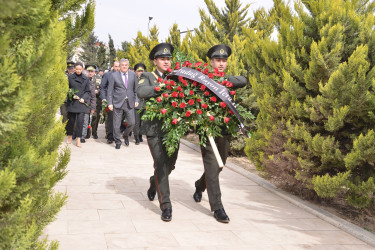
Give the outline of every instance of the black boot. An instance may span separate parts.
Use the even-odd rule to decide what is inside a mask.
[[[202,198],[202,191],[200,191],[197,187],[196,190],[194,194],[193,193],[193,197],[195,201],[196,202],[200,202]]]
[[[219,209],[214,211],[214,216],[217,221],[224,223],[229,223],[230,220],[225,211],[224,208]]]
[[[153,201],[155,197],[156,193],[156,189],[155,182],[154,182],[152,177],[150,177],[150,187],[147,192],[147,196],[150,201]]]
[[[139,135],[139,142],[143,142],[142,135]]]
[[[162,213],[161,218],[162,220],[167,222],[172,220],[172,208],[165,208]]]

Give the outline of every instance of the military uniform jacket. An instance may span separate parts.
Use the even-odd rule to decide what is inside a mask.
[[[69,85],[69,87],[80,91],[76,94],[79,97],[84,99],[85,103],[89,103],[91,91],[90,90],[90,82],[89,78],[82,74],[82,77],[78,77],[76,73],[72,74],[68,75]],[[68,98],[67,103],[67,110],[68,112],[77,113],[85,113],[89,112],[89,107],[88,107],[84,104],[79,102],[79,100],[74,99],[73,98],[71,102]]]
[[[149,99],[153,97],[161,96],[160,92],[155,91],[154,88],[159,85],[156,78],[153,73],[148,72],[144,72],[141,76],[139,82],[139,84],[137,90],[137,94],[139,99],[144,99],[145,103]],[[154,118],[151,122],[151,120],[143,120],[142,123],[140,130],[140,133],[147,136],[163,136],[165,133],[161,131],[162,125],[162,121],[157,119],[158,118]],[[155,74],[159,77],[159,73],[155,69]]]

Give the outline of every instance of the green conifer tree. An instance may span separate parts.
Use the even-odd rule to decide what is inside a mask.
[[[374,177],[375,134],[373,130],[375,126],[375,106],[374,79],[375,69],[374,2],[365,0],[322,0],[297,2],[293,10],[281,0],[274,0],[274,9],[270,12],[274,15],[279,39],[274,41],[260,32],[247,30],[248,40],[246,54],[253,71],[251,83],[257,97],[260,110],[257,120],[258,130],[248,142],[246,152],[259,169],[263,169],[282,186],[299,193],[309,194],[313,191],[321,197],[345,197],[348,203],[360,208],[374,205],[375,184]]]
[[[97,45],[99,41],[98,40],[97,36],[92,32],[87,39],[83,44],[82,47],[83,51],[80,56],[80,57],[85,64],[91,64],[98,65],[99,63],[98,58],[98,54],[99,48]]]
[[[109,59],[110,65],[112,65],[116,58],[116,50],[114,46],[114,42],[110,34],[109,37],[109,41],[108,45],[109,49]]]
[[[0,249],[56,249],[58,244],[41,238],[43,228],[54,220],[55,216],[66,200],[66,195],[52,191],[56,183],[66,175],[66,166],[69,160],[70,152],[66,147],[58,149],[65,135],[64,126],[60,120],[56,120],[56,111],[66,97],[67,89],[67,83],[64,73],[66,65],[66,53],[64,49],[69,42],[65,28],[66,22],[62,20],[67,11],[71,13],[80,11],[80,5],[73,7],[72,3],[78,1],[24,1],[19,0],[1,4],[0,19],[0,97]]]
[[[108,62],[106,53],[106,49],[103,44],[104,43],[100,42],[100,46],[99,46],[97,54],[98,66],[100,68],[108,68]]]

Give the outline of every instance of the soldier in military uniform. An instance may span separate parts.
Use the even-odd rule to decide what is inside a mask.
[[[67,100],[66,98],[64,102],[60,107],[60,113],[62,116],[63,117],[62,122],[65,123],[68,119],[68,114],[66,106]],[[66,77],[68,80],[68,75],[74,73],[74,62],[69,61],[68,63],[67,61],[67,68],[65,72]]]
[[[162,121],[155,119],[153,120],[144,120],[142,123],[140,132],[145,135],[146,135],[148,143],[154,162],[154,176],[150,176],[150,187],[147,192],[148,199],[152,201],[154,198],[157,190],[160,207],[162,211],[161,219],[164,221],[170,221],[172,218],[172,207],[170,199],[169,181],[168,176],[174,168],[178,153],[178,148],[170,158],[168,155],[163,140],[165,134],[162,130]],[[159,96],[160,92],[156,91],[155,87],[159,85],[157,80],[159,77],[164,78],[168,68],[171,66],[171,59],[174,48],[173,46],[167,43],[160,43],[153,48],[150,53],[149,59],[153,61],[156,66],[156,70],[153,72],[146,72],[142,73],[137,90],[138,97],[146,100],[153,97]]]
[[[201,146],[201,149],[205,172],[203,174],[200,179],[195,182],[196,191],[193,195],[193,197],[196,202],[200,202],[202,197],[202,192],[204,192],[207,186],[207,191],[210,205],[215,217],[218,222],[229,223],[229,218],[224,209],[221,200],[221,195],[219,179],[219,174],[222,169],[219,166],[210,143],[208,139],[205,147]],[[209,49],[207,56],[210,60],[212,68],[217,68],[219,72],[224,72],[227,66],[227,59],[231,54],[231,50],[229,46],[222,44],[216,45]],[[223,127],[222,132],[222,137],[216,137],[215,140],[218,150],[224,164],[226,163],[230,146],[231,136],[227,130]],[[233,88],[241,88],[246,86],[247,82],[246,78],[241,76],[235,76],[225,75],[225,79],[233,83]]]
[[[96,66],[94,65],[87,65],[85,69],[88,73],[89,82],[90,90],[90,98],[88,102],[86,103],[90,106],[89,107],[88,111],[85,113],[84,118],[84,122],[82,131],[82,135],[81,142],[85,144],[85,139],[91,138],[90,137],[91,129],[88,127],[91,126],[90,121],[90,115],[93,115],[96,109],[96,104],[95,83],[94,84],[95,70]]]
[[[133,130],[134,134],[135,142],[136,145],[139,145],[140,142],[143,142],[142,135],[139,131],[140,131],[141,121],[142,114],[144,113],[143,107],[144,103],[143,99],[139,99],[139,103],[138,107],[135,108],[135,125]],[[146,71],[146,66],[142,63],[137,63],[134,67],[134,69],[138,78],[140,79],[142,73]]]
[[[98,125],[100,120],[100,116],[102,105],[102,100],[100,96],[100,85],[102,78],[100,74],[98,73],[93,77],[92,81],[95,87],[96,103],[96,108],[94,113],[92,117],[92,135],[94,139],[98,139],[97,132]]]

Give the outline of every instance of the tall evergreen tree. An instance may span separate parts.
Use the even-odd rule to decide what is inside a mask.
[[[67,83],[64,73],[66,65],[66,43],[65,22],[62,21],[65,8],[61,1],[38,0],[40,1],[13,1],[9,4],[3,4],[0,13],[0,66],[0,76],[2,80],[0,86],[0,232],[0,249],[34,249],[57,248],[57,243],[53,242],[48,246],[48,241],[40,238],[43,228],[52,221],[66,199],[65,195],[53,191],[54,185],[65,176],[70,154],[68,148],[58,149],[65,135],[64,126],[55,116],[56,111],[66,97]],[[80,5],[75,8],[70,5],[69,12],[75,12],[80,10]]]
[[[84,63],[89,64],[93,64],[97,65],[99,64],[98,57],[98,52],[99,48],[98,44],[99,42],[97,37],[93,32],[91,32],[88,38],[82,46],[83,51],[80,56],[80,57]]]
[[[375,18],[374,13],[375,3],[367,0],[327,0],[305,1],[296,3],[293,10],[281,0],[274,0],[275,7],[272,11],[279,34],[277,43],[260,32],[247,31],[248,40],[246,54],[254,74],[251,78],[251,83],[259,101],[260,112],[257,119],[258,131],[248,142],[246,151],[251,160],[255,162],[259,169],[263,169],[282,186],[297,192],[310,194],[314,191],[319,197],[345,197],[348,203],[359,208],[374,206],[375,188],[374,176],[375,148],[375,95],[374,91],[375,63]]]
[[[126,58],[127,54],[128,50],[130,45],[131,47],[131,43],[127,41],[125,41],[121,43],[122,52],[123,52]]]
[[[65,22],[66,28],[66,36],[65,49],[67,52],[69,57],[73,56],[73,51],[80,45],[82,41],[86,40],[89,35],[94,28],[95,20],[95,0],[52,0],[51,5],[52,9],[57,11],[59,15],[59,21]]]
[[[109,61],[110,65],[112,65],[116,58],[116,50],[114,46],[114,42],[110,34],[109,37],[109,44],[108,42],[109,50]]]
[[[97,54],[98,66],[100,68],[108,68],[108,62],[107,58],[106,49],[104,45],[100,42],[100,46],[99,46]]]

